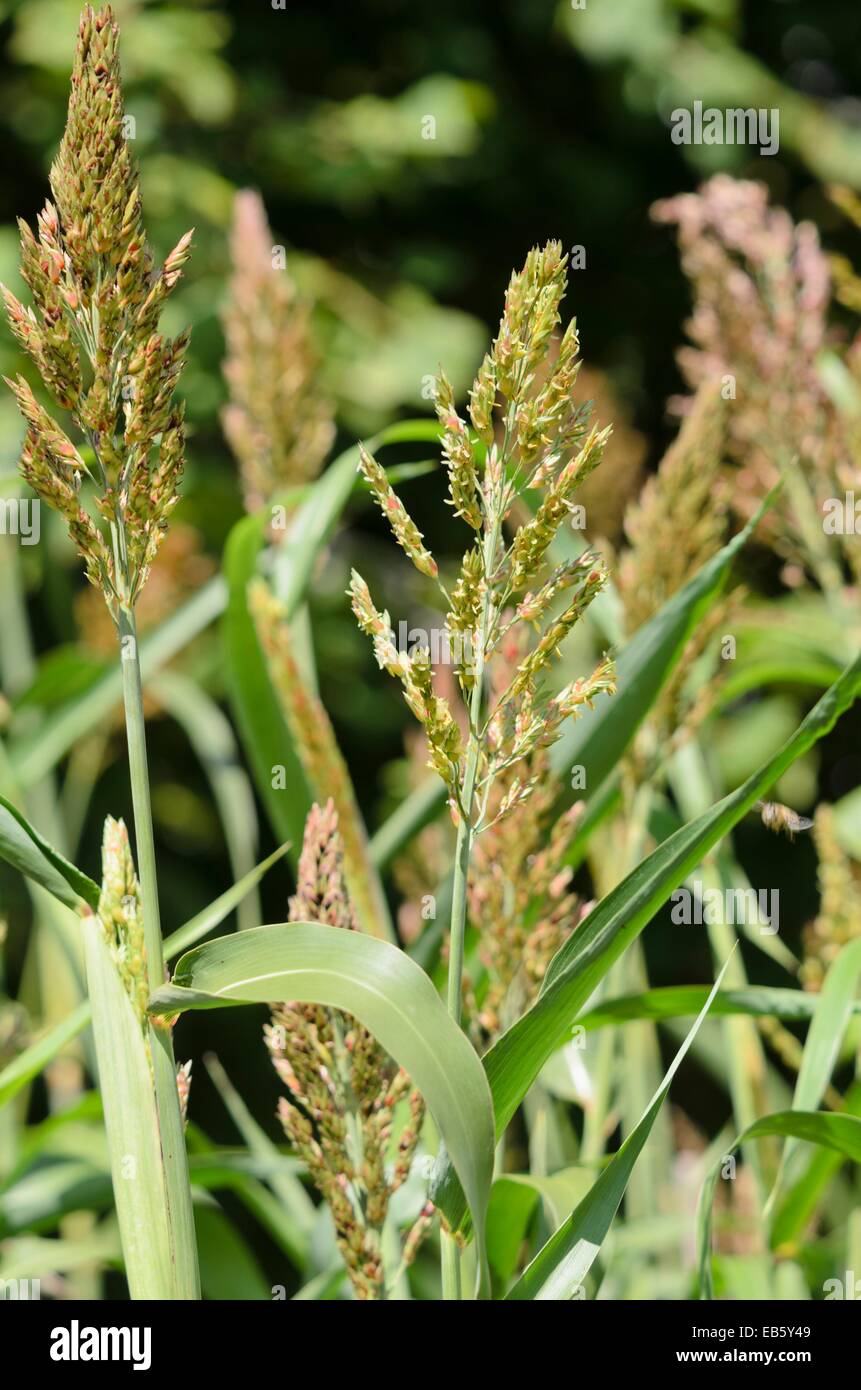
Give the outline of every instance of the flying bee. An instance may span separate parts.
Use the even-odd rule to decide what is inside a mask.
[[[755,804],[755,809],[760,811],[763,825],[775,833],[785,832],[790,840],[793,840],[796,833],[811,829],[814,823],[812,819],[799,815],[789,807],[780,803],[758,800]]]

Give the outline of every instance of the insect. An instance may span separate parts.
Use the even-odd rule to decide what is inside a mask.
[[[776,833],[785,832],[791,841],[797,832],[808,830],[813,827],[813,820],[799,815],[790,808],[780,803],[759,800],[755,804],[755,808],[761,812],[762,823],[770,830]]]

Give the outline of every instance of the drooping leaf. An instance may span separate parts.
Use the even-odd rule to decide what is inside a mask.
[[[700,1196],[697,1221],[698,1262],[700,1297],[707,1300],[714,1297],[711,1250],[712,1216],[715,1190],[726,1160],[746,1141],[771,1136],[790,1137],[827,1148],[857,1163],[861,1163],[861,1118],[852,1115],[815,1112],[787,1111],[773,1114],[758,1120],[739,1135],[727,1151],[719,1156],[704,1183]]]
[[[423,1095],[460,1178],[483,1251],[484,1220],[492,1173],[494,1144],[491,1102],[484,1071],[471,1045],[449,1015],[427,975],[398,948],[363,934],[311,923],[276,924],[204,944],[180,958],[172,982],[153,994],[151,1010],[159,1014],[174,1014],[190,1008],[215,1008],[230,1004],[288,1001],[313,1002],[344,1010],[360,1020],[410,1076]]]

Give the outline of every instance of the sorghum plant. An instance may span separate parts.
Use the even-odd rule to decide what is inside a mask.
[[[430,765],[446,784],[452,816],[458,827],[449,946],[448,1005],[453,1018],[460,1019],[470,857],[475,837],[507,817],[535,791],[537,778],[527,761],[558,739],[563,722],[614,688],[612,662],[605,657],[591,674],[550,695],[543,682],[563,642],[607,580],[606,567],[590,552],[548,568],[548,555],[559,530],[569,517],[577,487],[598,466],[609,429],[590,427],[588,409],[574,401],[579,342],[574,321],[565,329],[553,370],[538,391],[531,389],[559,324],[567,261],[558,242],[531,250],[522,271],[512,276],[497,338],[484,360],[469,397],[473,433],[455,408],[451,387],[443,373],[437,379],[436,400],[452,508],[475,535],[450,593],[440,581],[436,562],[378,462],[362,449],[361,470],[400,546],[420,572],[439,584],[448,609],[446,622],[451,638],[461,643],[456,673],[468,704],[469,726],[465,745],[447,699],[435,692],[429,651],[399,652],[388,614],[376,609],[365,581],[354,570],[350,592],[356,621],[373,640],[377,663],[402,682],[407,705],[426,731]],[[506,639],[531,625],[538,636],[490,710],[486,708],[485,676],[490,660]],[[510,540],[505,529],[519,501],[530,491],[539,497],[534,514],[516,526]],[[450,1249],[446,1267],[446,1293],[451,1297],[457,1287],[456,1258]],[[493,803],[494,790],[507,773],[511,777],[502,798]],[[497,440],[497,396],[501,434]]]
[[[122,948],[123,970],[136,972],[139,993],[159,987],[164,974],[135,608],[176,503],[184,456],[183,410],[173,399],[188,340],[187,332],[172,340],[158,332],[159,316],[189,254],[191,232],[185,234],[158,272],[143,229],[138,179],[125,137],[117,28],[110,6],[95,13],[88,5],[81,17],[66,128],[50,177],[53,198],[38,216],[37,236],[21,221],[22,274],[33,295],[34,309],[27,309],[6,289],[4,295],[11,328],[32,359],[57,405],[69,413],[81,437],[80,448],[37,400],[24,377],[12,384],[26,427],[20,470],[43,502],[60,512],[83,560],[88,580],[102,593],[120,638],[131,783],[142,890],[142,935]],[[165,1276],[175,1282],[164,1296],[194,1296],[197,1281],[192,1218],[170,1033],[147,1025],[146,1046],[152,1068],[163,1152],[171,1188],[169,1214],[177,1266]],[[113,1153],[115,1184],[122,1154]],[[84,504],[92,495],[96,515]]]
[[[474,836],[506,817],[535,790],[536,777],[522,778],[526,759],[555,742],[564,720],[613,688],[612,664],[606,657],[590,675],[551,695],[541,684],[563,641],[607,581],[606,567],[590,553],[547,570],[547,557],[557,532],[567,519],[578,486],[598,464],[609,429],[589,428],[588,411],[571,399],[578,369],[578,338],[573,321],[565,332],[554,371],[536,396],[529,390],[559,322],[559,306],[566,286],[566,258],[557,242],[531,252],[522,271],[512,277],[497,338],[476,379],[469,402],[474,435],[456,411],[447,379],[441,374],[437,383],[437,411],[442,427],[451,506],[475,534],[450,594],[441,583],[450,637],[461,642],[458,679],[469,704],[469,730],[465,746],[447,700],[435,693],[429,651],[399,652],[387,613],[377,612],[363,578],[354,570],[350,593],[357,622],[372,639],[378,664],[402,681],[406,703],[425,729],[430,765],[446,783],[452,815],[459,828],[449,995],[452,1012],[459,1014],[468,861]],[[401,547],[420,572],[439,582],[437,564],[376,459],[362,449],[361,469]],[[485,671],[503,641],[530,625],[539,634],[489,712],[485,711]],[[504,529],[517,501],[529,490],[541,498],[533,516],[518,526],[509,542]],[[500,775],[513,771],[505,796],[489,815],[492,795]],[[501,396],[502,439],[494,436],[497,393]],[[564,594],[564,608],[552,617],[555,602]]]
[[[557,242],[532,251],[510,284],[502,320],[462,415],[446,375],[436,378],[436,419],[383,423],[388,402],[405,400],[426,364],[424,297],[410,292],[379,332],[400,361],[358,362],[386,391],[352,391],[375,443],[343,452],[317,481],[334,432],[309,318],[255,193],[238,195],[226,316],[228,405],[222,422],[242,470],[220,576],[181,527],[165,533],[183,461],[182,414],[172,397],[187,339],[161,336],[158,315],[189,251],[186,237],[158,272],[144,242],[136,178],[127,152],[112,14],[84,10],[68,125],[36,233],[21,230],[32,308],[7,295],[10,318],[57,409],[20,379],[12,384],[25,419],[24,476],[64,519],[89,576],[77,650],[58,654],[30,641],[24,578],[37,567],[0,545],[0,859],[30,880],[33,911],[0,908],[0,1271],[42,1267],[50,1294],[96,1294],[103,1271],[123,1262],[132,1298],[190,1299],[199,1293],[185,1141],[191,1064],[175,1069],[170,1028],[181,1012],[201,1010],[241,1048],[236,1006],[258,1008],[281,1092],[278,1143],[251,1109],[267,1049],[253,1049],[239,1090],[214,1060],[207,1070],[243,1141],[239,1152],[189,1125],[206,1296],[389,1299],[436,1296],[429,1229],[440,1216],[443,1295],[536,1300],[814,1296],[822,1273],[856,1269],[861,1223],[848,1211],[861,1144],[855,1001],[861,971],[856,804],[841,793],[853,725],[834,726],[861,694],[861,657],[842,667],[853,623],[801,626],[827,606],[815,592],[779,597],[795,646],[746,627],[740,661],[718,706],[710,666],[732,570],[753,530],[727,535],[781,473],[788,482],[766,519],[788,587],[814,579],[841,621],[856,600],[857,542],[827,534],[815,512],[829,492],[857,485],[859,356],[829,312],[828,266],[813,231],[775,210],[758,187],[722,179],[662,210],[678,223],[696,298],[681,433],[637,497],[645,439],[593,427],[575,326],[559,322],[567,265]],[[443,614],[452,663],[400,645],[360,574],[349,586],[356,618],[411,709],[411,788],[368,836],[359,807],[373,804],[377,748],[361,749],[371,777],[357,790],[336,738],[341,719],[362,745],[386,724],[386,703],[358,685],[330,718],[320,695],[359,642],[344,602],[311,632],[308,601],[355,542],[339,528],[356,494],[356,456],[365,481],[415,568],[416,592]],[[248,859],[231,885],[161,942],[136,631],[166,611],[153,639],[149,705],[174,715],[212,786],[220,827],[202,805],[198,835]],[[120,680],[110,667],[58,698],[63,673],[105,651],[104,631],[121,649],[135,832],[107,817],[98,884],[66,857],[84,828]],[[386,449],[441,433],[457,559],[444,563],[390,485],[429,472],[426,462],[389,469]],[[819,850],[819,911],[807,931],[760,933],[763,870],[793,852],[793,889]],[[87,1069],[76,1055],[74,1083],[45,1087],[49,1121],[21,1140],[33,1084],[92,1025],[99,1095],[82,1096]],[[807,820],[772,802],[791,771],[809,776],[825,736],[825,773],[835,802]],[[286,920],[264,926],[253,893],[294,839],[297,864]],[[250,862],[257,808],[219,698],[230,700],[278,846],[260,865]],[[805,843],[733,858],[734,827],[755,847],[758,810],[770,828],[813,828]],[[174,856],[170,906],[178,914],[194,894],[195,870]],[[770,706],[802,703],[816,686],[802,722],[772,739]],[[383,101],[348,103],[372,155]],[[103,1217],[100,1116],[104,1114],[117,1220]],[[174,825],[196,794],[165,779],[158,804]],[[685,1052],[696,1044],[718,1106],[703,1106]],[[196,671],[158,675],[158,662],[193,641]],[[331,311],[363,317],[346,276],[337,273]],[[831,262],[844,310],[860,302],[851,270]],[[54,932],[70,972],[60,985],[41,925]],[[620,544],[616,575],[570,531],[596,545]],[[318,150],[354,138],[336,110]],[[450,929],[417,926],[451,895]],[[685,1039],[667,1071],[657,1028]],[[382,876],[403,896],[395,936]],[[228,1189],[240,1220],[199,1188]],[[79,999],[78,944],[82,941],[89,1000]],[[618,642],[619,696],[613,662],[593,653]],[[204,940],[235,911],[241,929]],[[398,101],[406,141],[415,107]],[[95,1178],[81,1184],[80,1140]],[[249,1215],[266,1239],[244,1244]],[[721,1182],[738,1148],[738,1181]],[[710,1007],[722,1017],[696,1041]],[[197,638],[223,612],[220,633]]]

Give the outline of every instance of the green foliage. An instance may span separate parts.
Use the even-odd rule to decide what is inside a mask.
[[[0,130],[15,175],[0,230],[0,274],[14,332],[0,335],[0,365],[25,414],[24,473],[56,511],[42,510],[38,544],[21,544],[13,507],[32,499],[18,469],[21,423],[11,395],[0,398],[0,1279],[43,1279],[43,1296],[332,1300],[821,1298],[829,1276],[854,1267],[861,1161],[861,788],[858,534],[823,527],[828,501],[861,497],[858,207],[861,141],[842,93],[858,87],[858,50],[839,7],[740,6],[728,0],[497,6],[480,19],[456,0],[440,0],[420,35],[413,7],[361,6],[355,24],[333,27],[321,7],[239,5],[235,0],[119,6],[125,128],[113,31],[99,22],[86,51],[106,59],[62,135],[79,0],[29,0],[8,8]],[[780,150],[772,160],[735,144],[674,144],[667,119],[676,106],[780,108]],[[780,930],[768,935],[728,911],[684,930],[666,904],[677,891],[780,891]],[[356,1280],[321,1168],[360,1208],[357,1229],[374,1229],[376,1277]],[[306,834],[324,816],[341,818],[345,881],[321,849],[315,915],[301,858]],[[416,651],[422,637],[481,628],[479,676]],[[283,1010],[279,1112],[256,1005]],[[757,802],[783,801],[814,824],[793,842],[760,823]],[[500,919],[516,934],[512,976],[499,997],[488,936]],[[38,243],[24,234],[23,279],[13,212],[33,222],[52,168],[60,219],[42,212]],[[672,495],[674,422],[684,411],[694,487]],[[652,199],[670,197],[688,286],[666,234],[646,230]],[[556,333],[554,296],[568,254],[570,308],[584,330]],[[263,587],[282,618],[280,671],[260,622]],[[698,432],[695,398],[721,393],[715,437]],[[423,732],[354,625],[346,590]],[[74,545],[116,609],[125,656]],[[502,291],[513,265],[533,269],[512,284],[498,331]],[[240,231],[253,203],[262,250]],[[187,468],[175,503],[184,408]],[[413,565],[391,547],[375,498]],[[373,1192],[386,1191],[382,1215],[365,1220]],[[138,170],[153,262],[143,250]],[[538,634],[518,650],[515,619]],[[96,874],[104,825],[115,838]]]

